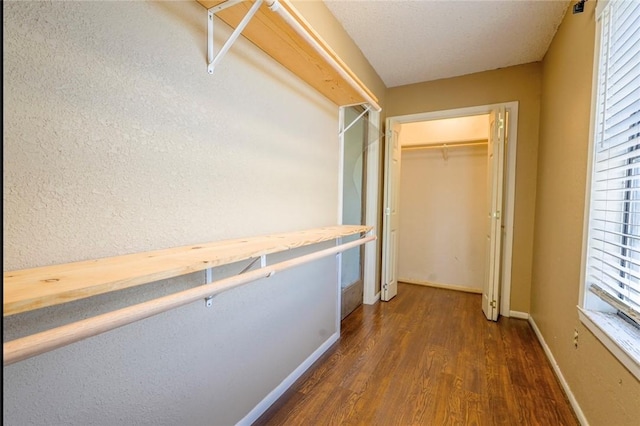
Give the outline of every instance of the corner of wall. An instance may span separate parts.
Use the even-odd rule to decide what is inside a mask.
[[[531,323],[582,423],[627,425],[636,424],[640,414],[640,384],[579,321],[576,306],[579,302],[586,181],[591,110],[592,75],[595,46],[595,2],[586,2],[583,14],[573,14],[569,8],[544,58],[542,66],[542,90],[537,170],[537,192],[535,202],[535,217],[531,288]],[[574,345],[575,332],[580,336],[580,345]]]

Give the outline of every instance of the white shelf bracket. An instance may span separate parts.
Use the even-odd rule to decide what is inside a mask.
[[[233,6],[243,1],[244,0],[228,0],[214,7],[208,9],[208,73],[213,74],[215,67],[222,59],[240,35],[246,26],[255,14],[264,0],[256,0],[250,9],[229,37],[217,54],[215,54],[214,43],[214,14],[229,7]]]
[[[205,284],[209,284],[213,282],[213,268],[209,268],[205,269]],[[208,307],[212,307],[213,303],[213,296],[209,296],[205,298],[205,306]]]
[[[243,274],[249,271],[255,263],[259,260],[260,260],[260,268],[263,268],[267,266],[266,259],[266,255],[260,255],[260,257],[256,257],[252,259],[250,263],[241,271],[240,270],[239,274]]]
[[[345,127],[339,132],[339,136],[342,136],[348,130],[361,118],[371,109],[371,105],[367,105],[364,111],[353,120],[349,125]]]
[[[260,261],[260,268],[265,268],[267,265],[266,255],[263,254],[258,257],[253,258],[249,264],[237,275],[243,274],[247,272],[251,269],[253,265]],[[213,283],[213,268],[208,268],[204,270],[205,274],[205,285]],[[213,300],[214,296],[212,295],[205,298],[205,305],[208,309],[213,306]],[[268,277],[272,276],[273,274],[272,272]]]

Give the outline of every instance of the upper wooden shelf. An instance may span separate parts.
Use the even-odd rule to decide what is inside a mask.
[[[241,34],[282,65],[298,76],[329,99],[338,105],[348,105],[365,103],[366,99],[350,84],[304,39],[277,13],[272,12],[264,2]],[[287,10],[304,29],[340,66],[377,104],[377,98],[358,78],[300,14],[287,0],[279,0],[280,6]],[[253,1],[248,0],[227,8],[216,13],[219,18],[234,29],[253,5]],[[225,2],[217,0],[196,0],[203,6],[208,9]],[[379,109],[378,105],[373,106]]]
[[[372,227],[341,225],[294,232],[208,243],[119,256],[29,269],[4,272],[4,286],[3,317],[59,304],[203,270],[209,268],[344,237],[369,232]]]

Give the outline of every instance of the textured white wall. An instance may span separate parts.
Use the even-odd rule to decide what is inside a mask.
[[[224,239],[336,224],[338,160],[337,108],[246,41],[240,38],[212,77],[206,71],[206,10],[195,2],[3,2],[4,57],[3,264],[4,271]],[[213,309],[197,303],[4,368],[3,418],[6,425],[43,424],[144,424],[227,425],[237,422],[336,331],[337,284],[335,259],[330,258],[217,297]],[[4,319],[5,340],[201,283],[202,274],[193,275]],[[230,31],[217,20],[217,45]],[[242,268],[236,265],[217,272],[219,276]]]
[[[485,213],[487,186],[487,146],[449,148],[447,161],[443,157],[442,151],[436,149],[403,151],[402,158],[400,207],[399,274],[399,281],[422,282],[478,289],[482,289],[486,260],[486,226]]]

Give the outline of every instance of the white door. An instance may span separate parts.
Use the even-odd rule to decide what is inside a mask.
[[[382,260],[383,258],[382,273],[381,301],[390,301],[397,293],[397,256],[399,221],[399,197],[400,181],[401,149],[399,141],[400,124],[389,121],[387,127],[385,177],[384,188],[385,186],[383,225],[384,234]]]
[[[487,234],[486,238],[487,250],[487,258],[482,303],[483,312],[489,320],[497,321],[499,312],[498,305],[500,285],[502,226],[502,207],[504,164],[505,130],[505,108],[501,107],[492,111],[490,115],[490,131],[488,147],[487,192]]]

